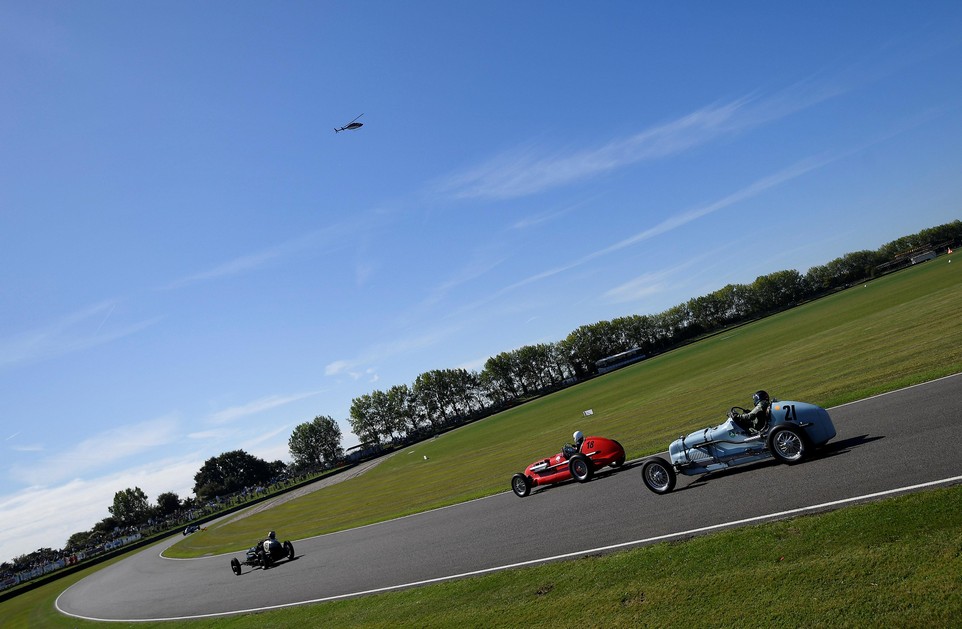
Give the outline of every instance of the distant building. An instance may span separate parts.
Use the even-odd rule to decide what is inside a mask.
[[[643,360],[647,357],[640,348],[636,347],[629,350],[601,359],[595,363],[596,369],[598,374],[603,374],[634,363]]]
[[[936,253],[931,250],[925,252],[911,257],[911,264],[917,264],[926,261],[931,260],[936,258]]]
[[[365,442],[348,449],[345,453],[344,460],[350,463],[357,462],[371,458],[379,453],[382,449],[381,444],[376,442]]]

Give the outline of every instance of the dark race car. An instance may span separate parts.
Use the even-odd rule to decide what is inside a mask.
[[[618,441],[602,437],[590,436],[585,437],[579,449],[567,443],[561,452],[549,458],[540,459],[528,466],[523,473],[514,474],[510,485],[515,494],[520,497],[526,497],[532,488],[562,482],[573,478],[579,482],[588,482],[595,472],[606,466],[617,468],[625,463],[625,450]]]
[[[280,542],[274,537],[272,532],[270,537],[251,548],[247,551],[245,559],[241,561],[236,558],[231,559],[231,568],[235,575],[241,575],[243,565],[254,567],[260,567],[265,570],[269,568],[282,559],[293,560],[295,556],[293,545],[288,541]]]

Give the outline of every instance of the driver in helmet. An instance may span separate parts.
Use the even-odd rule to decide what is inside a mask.
[[[770,419],[770,407],[771,403],[770,398],[767,392],[763,390],[759,390],[752,395],[753,407],[748,413],[739,413],[733,409],[730,413],[731,419],[742,429],[750,434],[760,434],[766,427]]]
[[[584,440],[584,435],[580,430],[573,433],[574,445],[565,443],[562,449],[562,453],[566,459],[569,459],[576,454],[580,452],[581,446]]]
[[[268,534],[267,539],[258,542],[257,547],[259,551],[264,551],[271,554],[277,544],[279,546],[279,542],[277,541],[275,531],[271,530]]]

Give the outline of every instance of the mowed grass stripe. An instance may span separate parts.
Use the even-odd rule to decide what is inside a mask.
[[[260,614],[182,622],[134,623],[138,627],[226,628],[331,626],[336,627],[380,627],[547,626],[575,624],[612,627],[717,626],[954,626],[962,613],[962,487],[953,487],[786,521],[722,532],[683,542],[665,543],[604,556],[516,570],[410,590]],[[593,400],[604,422],[617,422],[630,436],[633,453],[659,450],[681,431],[718,418],[725,406],[740,400],[758,384],[727,370],[737,360],[758,377],[746,354],[751,350],[766,365],[783,365],[772,354],[791,355],[790,367],[769,388],[776,394],[808,399],[829,406],[962,371],[959,321],[960,281],[938,260],[722,335],[555,395],[525,409],[547,425],[513,426],[509,413],[471,427],[487,437],[520,431],[553,447],[570,425],[581,425],[580,406]],[[97,566],[0,603],[0,625],[13,628],[101,627],[105,625],[61,616],[52,603],[64,588],[103,566]],[[418,452],[444,453],[444,446],[470,448],[478,434],[464,429],[417,447]],[[286,521],[317,517],[318,506],[305,502]],[[698,395],[697,386],[706,386],[729,402]],[[540,444],[536,453],[522,452],[518,466],[545,452]],[[404,451],[393,458],[398,471],[411,474],[403,460]],[[844,383],[824,365],[846,370]],[[577,418],[555,416],[577,410]],[[683,370],[698,372],[689,382]]]
[[[268,529],[283,531],[284,538],[297,539],[358,526],[456,503],[506,490],[511,476],[535,458],[555,453],[575,429],[619,439],[632,458],[662,451],[678,434],[720,421],[730,405],[747,405],[752,391],[763,387],[776,397],[798,399],[831,406],[962,371],[962,284],[957,266],[938,259],[725,332],[524,405],[400,451],[368,473],[253,516],[188,537],[168,551],[170,556],[186,557],[240,550]],[[593,408],[594,416],[583,417],[582,410]]]
[[[608,627],[802,627],[823,626],[956,627],[962,611],[962,487],[955,486],[793,519],[730,530],[679,542],[663,543],[606,555],[513,570],[408,590],[261,613],[187,621],[131,623],[96,623],[59,615],[52,604],[63,589],[100,567],[92,568],[0,603],[3,628],[55,629],[127,626],[140,628],[239,629],[323,627],[542,627],[565,626]]]

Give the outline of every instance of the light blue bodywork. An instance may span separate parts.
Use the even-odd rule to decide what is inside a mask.
[[[824,408],[804,402],[774,400],[771,405],[771,418],[768,425],[761,433],[752,434],[740,428],[731,418],[717,426],[706,428],[681,437],[670,444],[669,449],[670,463],[677,472],[688,475],[699,475],[772,457],[769,435],[779,426],[791,426],[802,431],[810,447],[818,448],[836,436],[836,430],[828,412]]]

